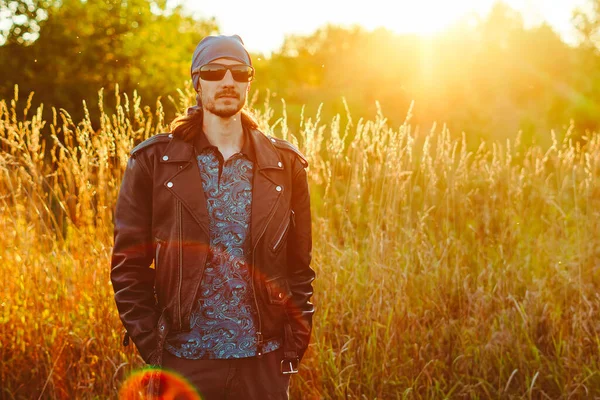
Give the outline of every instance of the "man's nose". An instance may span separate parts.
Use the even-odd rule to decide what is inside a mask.
[[[225,75],[222,81],[222,84],[226,86],[234,86],[235,81],[234,80],[232,74],[230,70],[227,70]]]

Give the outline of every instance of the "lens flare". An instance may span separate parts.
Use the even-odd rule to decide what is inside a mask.
[[[124,382],[119,392],[119,400],[138,400],[149,399],[148,392],[148,388],[152,375],[155,375],[159,382],[158,399],[163,400],[201,400],[201,397],[193,386],[182,376],[172,371],[147,368],[133,372]]]

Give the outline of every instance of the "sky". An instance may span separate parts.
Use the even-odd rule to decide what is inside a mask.
[[[268,53],[278,50],[287,34],[309,34],[327,23],[347,25],[359,24],[370,30],[382,26],[399,33],[434,33],[440,31],[467,14],[485,15],[496,0],[305,0],[297,1],[274,0],[214,0],[210,1],[196,0],[170,0],[170,4],[182,4],[197,17],[206,18],[215,17],[223,35],[239,34],[250,51]],[[546,21],[569,42],[575,42],[575,35],[571,20],[573,10],[586,4],[586,0],[505,0],[506,3],[523,14],[525,22],[529,27]]]

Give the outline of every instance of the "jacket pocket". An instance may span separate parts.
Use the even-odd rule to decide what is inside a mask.
[[[155,260],[154,258],[155,271],[158,271],[160,263],[160,256],[164,250],[165,245],[167,241],[155,237],[156,244],[155,249]]]
[[[284,305],[291,297],[291,292],[288,281],[285,277],[276,277],[265,281],[265,284],[267,291],[269,303],[273,305]]]
[[[168,308],[164,307],[159,317],[157,324],[157,331],[159,339],[159,345],[163,345],[167,335],[170,331],[171,325],[168,315],[167,309]]]
[[[294,211],[290,209],[289,213],[286,213],[286,216],[282,222],[282,223],[278,229],[274,239],[271,245],[271,249],[275,254],[280,250],[285,240],[293,222],[294,222],[295,216]]]
[[[154,267],[155,276],[154,293],[155,305],[158,306],[160,302],[159,301],[159,296],[157,292],[156,282],[159,278],[159,267],[162,263],[161,262],[161,258],[165,250],[166,242],[167,241],[154,237],[155,243]]]

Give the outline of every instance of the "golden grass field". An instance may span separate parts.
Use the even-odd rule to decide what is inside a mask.
[[[297,143],[308,159],[314,225],[315,313],[313,341],[297,376],[292,377],[292,399],[512,399],[600,399],[600,136],[592,133],[576,141],[573,129],[553,135],[550,147],[523,145],[518,136],[504,143],[472,143],[440,127],[421,133],[410,126],[410,113],[404,125],[390,128],[381,114],[371,121],[350,119],[350,114],[328,121],[303,115],[300,127],[288,127],[285,114],[277,117],[267,104],[255,113],[265,131]],[[72,121],[66,112],[54,109],[54,119],[43,121],[41,109],[31,109],[31,96],[19,99],[15,88],[15,99],[0,101],[0,399],[115,399],[125,378],[144,365],[133,346],[121,346],[123,329],[118,317],[109,276],[113,228],[112,213],[130,148],[142,140],[166,129],[161,106],[142,107],[137,96],[117,95],[117,113],[103,116],[101,129],[93,130],[89,120]],[[192,98],[184,92],[176,102],[182,111]],[[42,139],[41,128],[52,131],[52,138]]]

